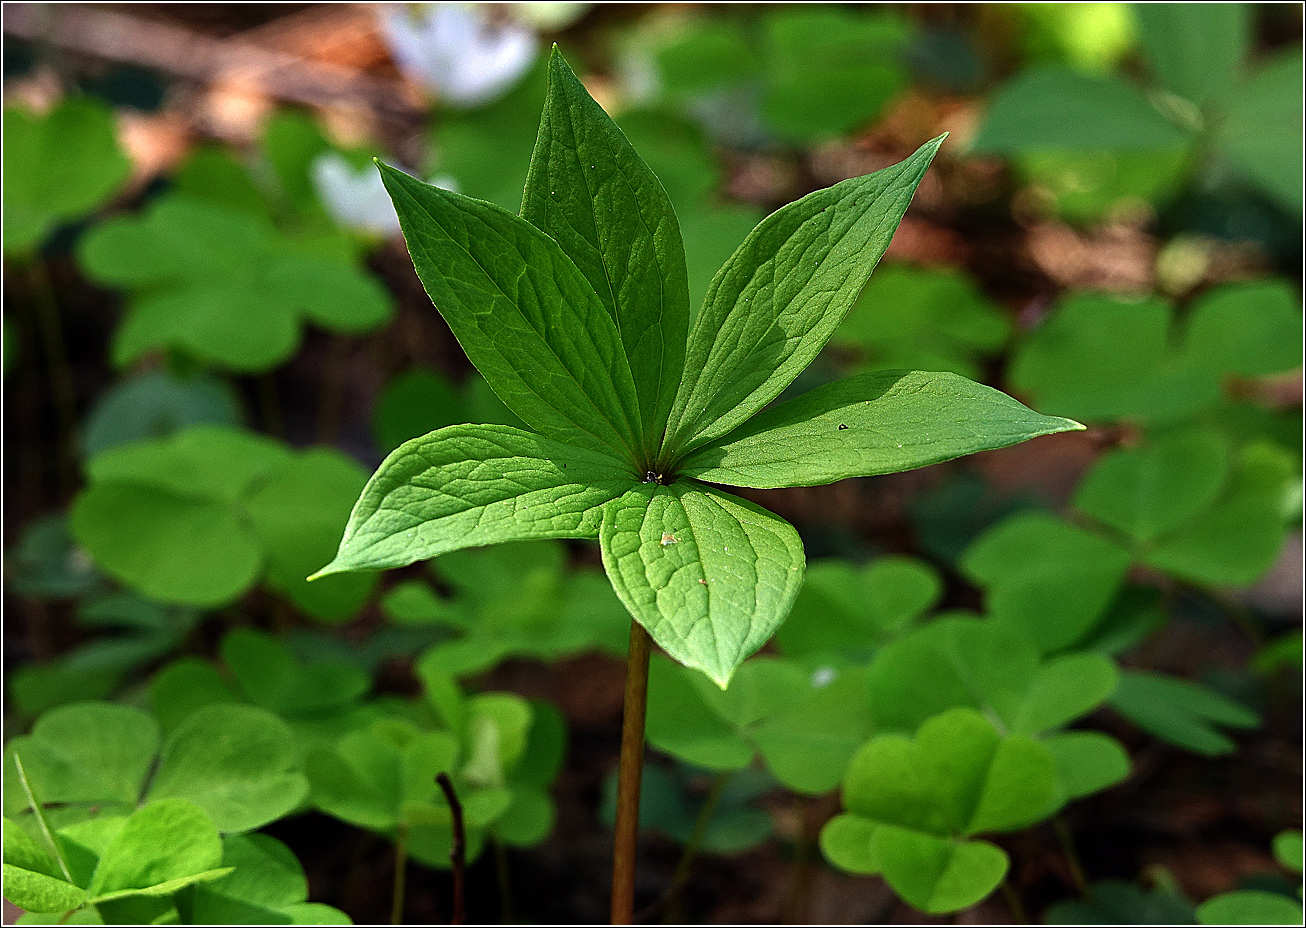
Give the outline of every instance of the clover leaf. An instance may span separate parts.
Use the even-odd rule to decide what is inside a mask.
[[[883,267],[874,274],[831,341],[832,347],[856,351],[862,368],[897,368],[920,367],[931,370],[950,371],[972,379],[980,373],[979,357],[1001,349],[1011,329],[1005,317],[966,275],[953,269],[920,268],[902,264]]]
[[[91,484],[75,499],[70,518],[73,535],[103,571],[160,602],[205,606],[219,605],[240,596],[260,577],[310,615],[330,622],[350,617],[369,596],[376,578],[366,575],[336,578],[328,583],[309,586],[302,577],[335,546],[339,523],[365,481],[359,465],[338,452],[323,447],[296,452],[271,439],[223,426],[196,426],[162,439],[114,447],[93,458],[88,465]]]
[[[15,106],[6,106],[3,115],[5,208],[4,213],[4,249],[7,254],[31,253],[40,247],[58,225],[81,217],[101,206],[126,181],[131,163],[118,145],[112,113],[102,103],[89,99],[68,99],[44,115],[35,115]]]
[[[449,630],[454,636],[429,648],[419,658],[419,665],[458,677],[486,670],[507,657],[557,658],[596,647],[613,654],[624,654],[628,636],[627,614],[601,575],[588,568],[564,574],[564,552],[560,543],[542,540],[511,543],[488,549],[453,551],[432,564],[434,572],[454,593],[453,598],[442,598],[421,581],[407,581],[391,589],[382,600],[382,608],[393,621],[407,625],[429,625]]]
[[[1132,670],[1121,673],[1117,687],[1111,698],[1112,706],[1142,729],[1171,744],[1205,756],[1231,753],[1236,746],[1220,729],[1225,728],[1247,729],[1256,727],[1261,722],[1256,713],[1237,702],[1199,683],[1145,671]]]
[[[809,195],[764,219],[717,274],[691,330],[683,250],[672,207],[656,178],[555,51],[549,67],[549,92],[520,218],[489,204],[432,187],[382,165],[419,277],[473,363],[528,428],[455,425],[407,443],[389,456],[360,496],[335,559],[317,575],[400,566],[464,547],[509,540],[599,537],[606,572],[628,610],[669,654],[726,685],[741,660],[764,643],[789,611],[805,566],[801,543],[793,527],[759,507],[690,478],[754,487],[812,484],[913,467],[1080,426],[1038,415],[998,392],[951,375],[902,372],[856,378],[815,391],[749,420],[786,388],[828,341],[884,251],[942,137],[927,144],[905,162]]]
[[[1056,791],[1054,759],[1045,748],[1025,735],[1001,736],[980,713],[968,708],[954,708],[925,722],[913,738],[897,734],[878,735],[861,748],[851,762],[843,787],[844,813],[831,820],[822,831],[821,844],[828,858],[840,868],[863,874],[881,873],[892,889],[913,906],[933,915],[968,907],[988,895],[1004,877],[1009,863],[1005,852],[990,843],[973,839],[977,834],[1016,830],[1036,821],[1047,813]]]
[[[101,224],[81,242],[81,260],[90,275],[104,284],[129,290],[132,296],[126,318],[114,337],[113,358],[122,367],[153,350],[168,349],[207,364],[242,372],[264,371],[290,358],[299,346],[302,322],[310,321],[330,330],[353,333],[371,331],[387,321],[394,309],[387,294],[375,280],[363,274],[336,247],[327,250],[280,235],[262,216],[172,194],[154,203],[143,216],[118,218]]]
[[[725,690],[713,686],[701,675],[657,655],[650,664],[647,738],[653,746],[695,765],[719,771],[744,769],[759,754],[775,777],[788,788],[805,794],[824,794],[838,784],[853,754],[873,730],[872,711],[864,675],[853,669],[838,670],[827,666],[810,673],[796,664],[765,656],[745,662]]]
[[[42,803],[55,806],[61,822],[77,822],[103,813],[124,812],[141,802],[181,798],[201,807],[221,832],[249,831],[283,816],[297,806],[308,788],[302,776],[296,772],[289,731],[279,719],[255,707],[227,705],[206,706],[192,713],[163,740],[157,723],[147,712],[108,703],[87,702],[62,706],[41,716],[30,734],[13,739],[5,746],[5,814],[18,818],[31,813],[30,800],[20,789],[14,758],[17,754]]]
[[[109,816],[58,830],[53,836],[58,848],[47,849],[19,825],[6,818],[4,832],[4,869],[6,898],[28,911],[39,913],[67,912],[86,906],[103,906],[128,898],[169,896],[189,886],[222,878],[231,872],[229,867],[221,867],[222,847],[218,831],[203,809],[183,799],[163,799],[146,804],[128,816]]]
[[[1068,294],[1041,325],[1025,339],[1012,360],[1010,382],[1050,410],[1094,422],[1130,419],[1151,423],[1167,423],[1192,417],[1218,403],[1228,377],[1250,378],[1289,371],[1301,365],[1302,318],[1296,293],[1285,281],[1267,280],[1222,285],[1194,299],[1182,325],[1176,324],[1172,307],[1159,298],[1132,300],[1086,292]]]
[[[940,600],[943,581],[929,564],[908,557],[893,556],[880,558],[860,569],[841,559],[826,559],[810,564],[790,615],[775,635],[778,648],[787,656],[817,659],[838,656],[854,661],[865,661],[876,648],[900,634]]]

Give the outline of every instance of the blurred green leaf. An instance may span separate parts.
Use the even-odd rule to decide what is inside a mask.
[[[971,147],[972,153],[987,155],[1015,155],[1038,152],[1086,152],[1106,150],[1124,152],[1170,151],[1185,147],[1190,141],[1186,133],[1164,117],[1133,85],[1112,76],[1083,74],[1065,68],[1041,67],[1024,70],[994,93]]]
[[[1059,651],[1080,642],[1098,624],[1120,589],[1130,562],[1129,552],[1109,541],[1048,514],[1037,511],[1017,514],[996,525],[975,541],[962,557],[961,568],[970,578],[986,589],[986,603],[993,620],[1023,632],[1044,654]]]
[[[842,656],[852,661],[865,660],[878,646],[900,634],[936,603],[942,594],[942,579],[928,563],[910,558],[893,556],[877,559],[859,569],[844,560],[828,559],[811,562],[789,616],[776,632],[775,641],[786,656]]]
[[[222,380],[204,375],[182,378],[162,370],[151,370],[121,381],[99,398],[87,418],[82,437],[82,450],[89,459],[113,447],[151,439],[165,438],[191,425],[204,424],[239,426],[243,418],[238,398],[229,385]]]
[[[1115,925],[1150,924],[1159,925],[1190,925],[1198,923],[1191,904],[1170,887],[1160,886],[1148,893],[1133,884],[1112,880],[1093,882],[1084,900],[1068,900],[1056,903],[1048,909],[1045,920],[1048,925],[1077,925],[1092,924]]]
[[[373,415],[373,428],[377,443],[383,452],[389,453],[405,441],[419,437],[437,429],[466,420],[463,403],[454,388],[445,377],[433,370],[415,368],[392,379],[386,386],[377,402]]]
[[[1226,754],[1234,750],[1235,744],[1220,731],[1221,727],[1245,729],[1256,727],[1260,721],[1257,715],[1245,707],[1197,683],[1144,671],[1122,671],[1111,701],[1112,706],[1141,728],[1171,744],[1204,755]]]
[[[1240,75],[1252,40],[1251,6],[1242,3],[1186,5],[1179,3],[1137,3],[1134,7],[1142,43],[1149,65],[1166,88],[1200,106],[1216,102],[1227,93]]]
[[[1300,925],[1303,919],[1303,910],[1301,902],[1279,894],[1257,890],[1235,890],[1212,898],[1198,906],[1196,912],[1199,923],[1210,925]]]
[[[831,346],[861,351],[860,365],[874,368],[949,371],[971,379],[980,378],[978,357],[1000,350],[1009,334],[1009,325],[1001,311],[988,300],[971,279],[958,270],[892,265],[877,269],[831,340]]]
[[[59,224],[79,218],[101,206],[127,179],[131,163],[119,146],[112,113],[102,104],[90,99],[67,99],[42,116],[14,106],[5,106],[3,119],[4,205],[4,249],[7,254],[29,254],[35,251]]]
[[[1215,129],[1215,144],[1232,159],[1244,175],[1293,217],[1301,217],[1302,211],[1302,52],[1298,49],[1283,52],[1258,67],[1248,79],[1236,86],[1227,99],[1225,115]]]

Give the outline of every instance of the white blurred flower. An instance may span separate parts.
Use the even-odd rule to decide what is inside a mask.
[[[375,166],[370,164],[362,168],[356,168],[338,152],[327,152],[315,159],[312,165],[312,175],[315,187],[328,213],[338,225],[365,234],[387,237],[400,231],[399,221],[390,197]],[[431,178],[429,183],[456,192],[457,185],[453,178],[446,176]]]
[[[508,8],[508,13],[514,18],[530,27],[541,30],[560,30],[572,24],[596,5],[590,2],[514,2]]]
[[[813,688],[818,689],[824,688],[834,681],[838,675],[837,671],[831,666],[825,665],[816,669],[811,676],[811,684]]]
[[[535,59],[538,49],[535,33],[518,23],[491,24],[485,8],[448,3],[432,3],[412,12],[392,6],[383,7],[380,12],[383,33],[395,62],[408,78],[424,86],[444,101],[456,106],[475,107],[489,103],[506,93],[527,71]]]

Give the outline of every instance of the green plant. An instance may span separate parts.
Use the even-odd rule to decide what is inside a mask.
[[[633,841],[649,634],[673,657],[725,686],[741,661],[766,641],[794,601],[804,565],[801,541],[787,522],[699,481],[760,488],[826,483],[848,477],[898,471],[1081,426],[1034,413],[998,392],[947,373],[889,372],[849,378],[758,414],[817,355],[851,305],[885,248],[941,138],[929,143],[902,164],[816,192],[774,214],[755,229],[717,275],[691,330],[683,254],[673,210],[655,177],[555,52],[547,101],[519,218],[489,204],[434,188],[382,165],[419,277],[466,351],[504,402],[533,429],[454,425],[403,445],[384,462],[354,507],[336,558],[316,575],[395,567],[476,544],[544,537],[599,538],[607,575],[633,617],[623,795],[619,833]],[[634,863],[622,837],[617,854],[619,879]],[[614,918],[629,918],[629,898],[614,892]]]
[[[1218,175],[1221,162],[1229,162],[1244,179],[1290,214],[1299,217],[1302,208],[1300,124],[1302,63],[1300,49],[1289,50],[1251,67],[1253,4],[1230,4],[1188,9],[1175,4],[1138,4],[1135,9],[1150,78],[1143,87],[1108,74],[1088,74],[1062,67],[1035,67],[1019,74],[996,92],[972,147],[973,152],[1031,158],[1030,167],[1046,170],[1048,156],[1066,159],[1091,183],[1118,183],[1120,191],[1156,198],[1170,194],[1179,185]],[[1105,159],[1122,158],[1121,175],[1115,176]]]

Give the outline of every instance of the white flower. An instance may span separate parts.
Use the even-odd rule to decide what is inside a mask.
[[[473,107],[489,103],[506,93],[529,69],[538,51],[535,33],[517,23],[491,24],[485,9],[447,3],[432,3],[413,13],[394,7],[384,7],[380,13],[384,35],[395,62],[408,78],[421,85],[454,106]]]
[[[379,172],[373,164],[356,170],[339,152],[327,152],[315,159],[312,165],[312,175],[315,187],[328,213],[338,225],[365,234],[387,237],[400,231],[399,221],[390,197],[385,188]],[[457,185],[453,178],[443,176],[430,179],[430,183],[448,190],[456,190]]]
[[[813,688],[820,689],[826,687],[836,679],[838,675],[837,671],[833,667],[826,665],[817,668],[813,673],[810,681]]]

